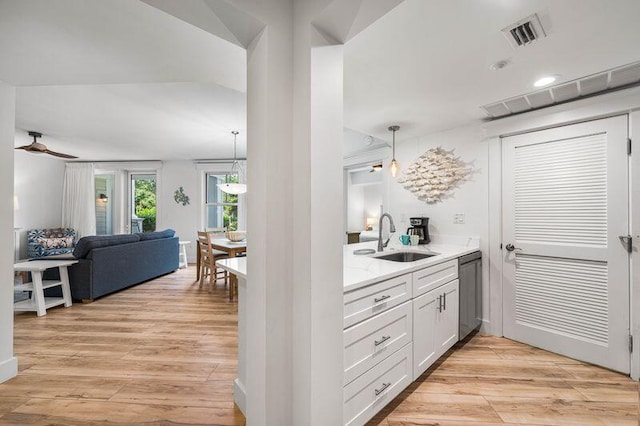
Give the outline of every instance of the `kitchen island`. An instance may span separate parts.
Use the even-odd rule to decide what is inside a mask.
[[[434,237],[432,243],[422,246],[410,247],[391,244],[384,252],[367,255],[354,255],[355,250],[376,248],[376,242],[345,245],[343,249],[343,266],[344,304],[343,308],[344,348],[343,371],[344,425],[363,425],[419,376],[458,340],[458,258],[479,250],[479,240],[472,238],[451,238],[444,240]],[[244,303],[247,289],[247,257],[217,261],[219,266],[238,277],[238,376],[234,383],[234,401],[246,415],[246,312]],[[427,258],[411,262],[396,262],[376,258],[381,255],[399,252],[412,252],[433,255]]]

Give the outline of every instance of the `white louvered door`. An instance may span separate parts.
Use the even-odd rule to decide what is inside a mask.
[[[629,255],[625,245],[619,238],[629,233],[628,157],[627,152],[627,116],[618,116],[610,118],[503,138],[503,330],[506,337],[574,358],[626,373],[630,370],[629,337]]]

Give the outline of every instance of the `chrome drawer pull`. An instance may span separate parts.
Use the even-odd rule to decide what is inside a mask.
[[[384,295],[378,298],[374,298],[374,303],[377,303],[387,299],[391,297],[390,295]]]
[[[375,389],[375,395],[377,396],[379,395],[387,389],[391,384],[390,382],[388,383],[383,383],[383,386],[379,389]]]
[[[380,345],[391,338],[391,336],[384,336],[379,340],[375,340],[374,343],[375,346],[379,346]]]

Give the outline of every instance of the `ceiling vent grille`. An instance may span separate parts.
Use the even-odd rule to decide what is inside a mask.
[[[537,40],[546,36],[546,34],[536,13],[530,16],[522,20],[503,29],[502,31],[513,48],[523,47]]]
[[[482,106],[489,119],[494,119],[516,114],[563,103],[586,97],[597,95],[640,85],[640,61],[630,64],[566,82],[530,93],[503,100]]]

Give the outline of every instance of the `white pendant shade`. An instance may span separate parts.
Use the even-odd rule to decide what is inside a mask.
[[[247,192],[247,188],[246,184],[240,183],[220,183],[222,184],[217,184],[217,187],[223,192],[236,195],[239,194],[243,194]]]
[[[221,183],[216,185],[221,191],[226,193],[235,195],[239,194],[243,194],[247,192],[247,185],[244,183]],[[243,171],[238,161],[237,162],[236,148],[238,131],[231,131],[234,136],[234,160],[231,169],[231,174],[237,173],[240,175]]]

